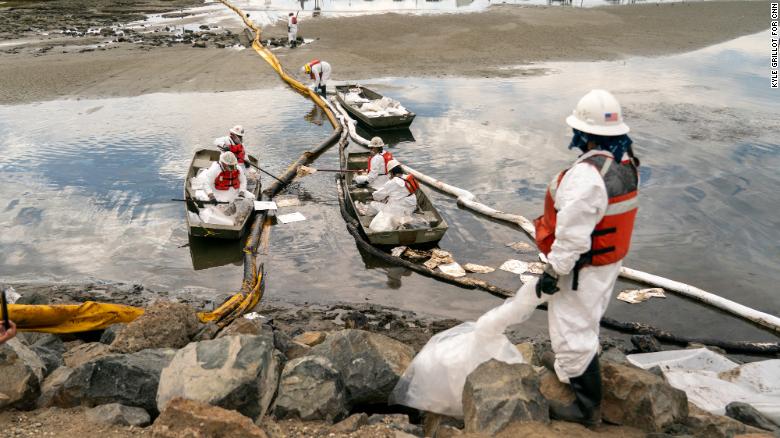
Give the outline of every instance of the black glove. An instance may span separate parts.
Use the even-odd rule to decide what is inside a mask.
[[[546,264],[543,274],[539,280],[536,285],[536,292],[537,298],[541,298],[542,293],[548,294],[550,295],[554,294],[560,290],[557,286],[558,278],[558,274],[554,270],[550,264]]]

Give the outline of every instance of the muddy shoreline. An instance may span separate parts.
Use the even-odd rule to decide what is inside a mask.
[[[764,1],[709,1],[705,2],[637,5],[586,9],[575,8],[498,6],[481,13],[413,16],[399,14],[302,20],[300,36],[317,40],[298,49],[277,49],[277,57],[290,69],[314,57],[328,60],[334,67],[334,80],[359,80],[388,76],[411,77],[514,77],[539,73],[540,69],[521,68],[535,62],[612,60],[632,56],[656,56],[685,52],[763,30],[767,25]],[[91,98],[131,96],[157,92],[219,92],[282,86],[275,73],[251,50],[230,49],[231,42],[239,42],[240,26],[203,31],[184,41],[165,39],[165,29],[132,42],[118,40],[123,37],[111,34],[76,38],[48,35],[49,40],[30,40],[17,45],[7,38],[31,38],[32,31],[63,28],[61,15],[50,16],[41,10],[35,27],[9,26],[9,9],[2,9],[0,15],[0,31],[4,39],[0,52],[0,74],[5,84],[0,90],[0,104],[16,104],[63,98]],[[263,38],[282,37],[286,29],[280,23],[265,30]],[[76,22],[82,32],[96,20],[89,18]],[[137,18],[137,14],[110,16],[116,22]],[[82,1],[67,3],[77,9]],[[24,14],[36,14],[33,7]],[[87,51],[78,44],[90,45]],[[136,10],[149,11],[139,5]]]

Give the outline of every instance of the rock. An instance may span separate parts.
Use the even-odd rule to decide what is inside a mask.
[[[749,404],[741,402],[731,402],[726,407],[725,414],[729,417],[748,425],[770,431],[780,430],[777,424],[768,419],[762,414]]]
[[[195,311],[190,305],[165,301],[158,301],[147,308],[142,316],[130,323],[124,328],[111,345],[112,352],[130,353],[153,348],[171,348],[176,349],[181,348],[188,344],[191,338],[200,327]]]
[[[57,404],[57,395],[61,390],[62,385],[64,384],[73,372],[73,369],[63,366],[61,366],[53,371],[50,375],[45,378],[41,387],[41,393],[36,403],[37,408],[44,408],[53,406]]]
[[[531,365],[525,364],[510,364],[492,359],[480,365],[467,376],[463,391],[463,405],[465,428],[466,432],[486,433],[491,435],[499,432],[513,422],[533,421],[549,423],[548,402],[541,394],[539,380]]]
[[[628,362],[626,356],[622,351],[617,348],[610,348],[600,355],[600,361],[609,361],[615,363],[621,364],[628,365]]]
[[[112,344],[114,342],[118,335],[127,325],[122,323],[112,324],[112,325],[105,329],[101,336],[100,341],[102,343],[108,345]]]
[[[94,406],[109,403],[119,403],[129,406],[143,407],[154,417],[158,413],[155,398],[160,380],[161,372],[173,358],[175,351],[170,349],[150,349],[127,355],[113,354],[97,358],[81,365],[71,373],[54,396],[55,404],[60,407],[71,407],[79,405]]]
[[[233,321],[218,334],[217,338],[242,334],[247,335],[259,335],[265,331],[269,331],[270,327],[264,326],[259,318],[251,320],[241,317]]]
[[[303,420],[324,420],[330,422],[340,419],[347,415],[349,411],[346,401],[346,393],[340,373],[336,370],[328,359],[320,356],[309,356],[299,358],[287,363],[281,376],[276,403],[275,415],[279,418],[299,418]]]
[[[63,355],[65,351],[65,345],[59,337],[51,334],[46,334],[41,337],[30,347],[35,352],[43,362],[45,367],[44,372],[44,376],[47,376],[59,367],[64,365]]]
[[[748,429],[746,425],[729,417],[712,414],[699,408],[690,402],[688,406],[689,410],[688,416],[683,422],[687,427],[692,430],[697,437],[730,438],[738,434],[747,433]]]
[[[89,343],[81,344],[63,354],[63,359],[66,367],[75,368],[91,360],[111,354],[110,350],[108,345],[98,342],[93,342]]]
[[[414,356],[414,352],[412,348],[398,341],[380,334],[348,329],[330,334],[324,342],[314,347],[309,354],[325,356],[341,374],[347,390],[347,400],[350,405],[369,403],[386,403],[389,395]]]
[[[275,352],[272,335],[266,332],[259,336],[239,335],[192,343],[177,352],[170,364],[163,370],[157,395],[157,406],[162,411],[170,400],[180,397],[236,410],[245,415],[254,419],[265,414],[276,391],[280,372],[284,361],[280,353]]]
[[[205,42],[203,41],[197,41],[192,44],[192,47],[197,48],[205,48],[207,47]]]
[[[462,430],[451,426],[445,425],[439,427],[436,431],[435,435],[433,435],[433,438],[448,438],[460,436],[464,434]]]
[[[646,438],[648,434],[639,430],[627,427],[620,427],[604,425],[592,430],[576,423],[558,421],[554,421],[549,424],[537,422],[531,422],[513,423],[494,437],[499,438],[515,438],[520,437],[541,438]],[[465,438],[474,436],[469,434],[462,436]],[[486,435],[480,435],[481,438]]]
[[[515,346],[521,354],[525,362],[530,365],[534,365],[539,363],[535,355],[534,347],[532,343],[528,342],[523,342],[525,343],[520,343],[515,345]]]
[[[101,405],[86,411],[85,415],[88,421],[95,423],[99,423],[113,425],[142,427],[147,426],[151,421],[149,414],[142,408],[126,406],[116,403]]]
[[[540,374],[540,391],[547,400],[556,401],[564,405],[571,403],[576,399],[569,385],[564,383],[560,382],[555,373],[546,369],[543,369]]]
[[[368,415],[364,413],[358,413],[350,416],[336,424],[331,428],[331,432],[338,434],[346,434],[354,432],[361,428],[363,426],[368,424]]]
[[[686,393],[670,386],[663,378],[638,368],[609,362],[602,362],[603,391],[602,414],[603,419],[613,424],[633,426],[651,432],[657,432],[661,431],[670,424],[684,420],[688,413],[688,405]]]
[[[323,342],[326,338],[326,333],[318,331],[308,331],[298,335],[293,338],[293,341],[312,347],[316,346]]]
[[[283,353],[284,353],[291,348],[292,338],[285,333],[280,330],[274,330],[273,332],[275,348]]]
[[[50,304],[50,299],[44,292],[34,291],[29,293],[25,293],[17,300],[15,304],[37,305],[41,305]]]
[[[11,407],[22,409],[33,408],[40,393],[40,387],[44,379],[44,372],[45,366],[36,353],[18,339],[11,339],[0,346],[0,408]]]
[[[288,348],[284,352],[284,353],[288,360],[292,360],[308,355],[312,348],[306,345],[293,341],[288,344]]]
[[[198,342],[206,340],[210,340],[215,338],[219,332],[220,328],[216,323],[212,322],[207,323],[202,325],[200,329],[195,334],[192,339],[193,342]]]
[[[349,329],[353,329],[364,330],[369,328],[368,318],[364,314],[357,311],[351,311],[342,318],[345,324],[345,328]]]
[[[156,438],[231,438],[235,437],[250,438],[267,438],[266,434],[248,418],[236,412],[196,401],[179,398],[173,398],[166,406],[151,428],[152,436]]]
[[[631,342],[634,346],[636,348],[636,352],[641,353],[646,353],[657,352],[662,349],[661,345],[655,337],[651,335],[632,335],[631,338]]]

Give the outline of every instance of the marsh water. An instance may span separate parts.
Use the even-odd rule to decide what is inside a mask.
[[[571,135],[563,120],[581,95],[593,87],[607,87],[621,99],[637,152],[642,160],[641,206],[632,249],[624,265],[695,285],[760,310],[779,315],[780,203],[780,94],[768,86],[767,31],[686,54],[657,58],[634,58],[619,62],[557,63],[516,67],[521,74],[513,79],[441,79],[395,78],[370,79],[360,82],[396,99],[418,114],[409,132],[387,138],[395,157],[425,173],[473,192],[483,203],[533,218],[541,212],[544,189],[551,176],[574,160],[577,154],[566,149]],[[312,103],[280,84],[271,88],[229,93],[153,94],[130,98],[63,100],[0,107],[0,280],[5,281],[79,281],[90,278],[138,283],[174,292],[210,296],[239,288],[242,274],[240,244],[189,240],[182,205],[169,200],[181,196],[184,176],[194,149],[207,146],[236,122],[245,125],[247,146],[267,171],[279,174],[304,151],[321,142],[333,129],[314,112]],[[280,213],[301,211],[306,221],[273,226],[267,263],[267,300],[326,303],[340,301],[379,303],[440,316],[475,318],[501,300],[478,291],[460,289],[398,268],[384,266],[359,252],[340,215],[333,174],[321,172],[298,180],[281,195],[300,204],[280,209]],[[777,338],[746,323],[669,293],[669,297],[632,305],[613,300],[607,315],[623,320],[645,322],[678,333],[735,340],[769,340]],[[533,260],[533,254],[520,254],[505,244],[529,240],[519,231],[458,208],[453,198],[426,189],[451,227],[440,244],[460,262],[497,266],[509,259]],[[500,270],[481,277],[510,289],[521,286],[518,276]],[[335,147],[313,165],[325,169],[339,166]],[[620,281],[618,290],[638,286]]]

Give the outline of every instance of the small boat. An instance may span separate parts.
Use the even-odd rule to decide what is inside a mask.
[[[191,179],[198,174],[199,170],[209,168],[213,162],[218,162],[221,151],[209,149],[199,149],[195,153],[192,161],[187,173],[184,186],[184,197],[188,202],[185,203],[186,207],[186,217],[189,235],[196,237],[204,237],[235,240],[241,238],[246,232],[250,223],[254,212],[250,213],[239,225],[224,225],[207,223],[191,220],[191,214],[198,215],[198,207],[189,183]],[[259,177],[254,184],[247,181],[247,191],[253,193],[258,200],[261,189]],[[256,157],[247,154],[247,159],[252,163],[257,165],[258,161]]]
[[[371,194],[375,189],[368,187],[356,187],[352,183],[354,173],[348,171],[345,175],[346,188],[345,193],[346,202],[352,214],[359,222],[362,230],[371,244],[376,245],[411,245],[429,243],[434,243],[440,240],[448,229],[448,225],[433,205],[421,187],[416,193],[417,201],[416,214],[422,215],[429,224],[426,228],[403,229],[377,232],[369,229],[369,225],[375,216],[371,215],[361,215],[355,206],[355,202],[359,201],[367,203],[373,199]],[[347,161],[347,170],[367,169],[369,153],[361,152],[348,154]]]
[[[346,103],[346,95],[349,93],[354,93],[363,98],[372,101],[384,98],[384,96],[374,91],[359,85],[341,85],[336,87],[336,96],[339,102],[345,109],[348,112],[361,123],[374,130],[383,130],[408,128],[413,121],[416,114],[407,110],[407,114],[399,115],[380,116],[372,117],[360,109],[363,103],[357,104]]]

